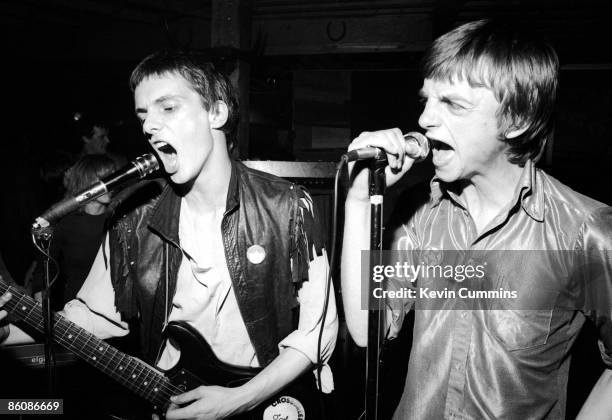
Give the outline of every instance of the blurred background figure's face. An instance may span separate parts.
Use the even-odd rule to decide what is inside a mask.
[[[97,202],[103,205],[107,205],[111,202],[112,196],[112,194],[111,193],[107,193],[97,198],[96,199]]]
[[[98,126],[94,126],[92,134],[90,137],[82,137],[85,144],[84,149],[86,154],[101,154],[106,153],[108,145],[110,141],[108,136],[109,132],[107,128]]]

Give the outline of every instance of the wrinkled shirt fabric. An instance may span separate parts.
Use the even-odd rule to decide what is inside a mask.
[[[467,305],[465,299],[447,299],[427,311],[410,299],[387,299],[389,336],[396,336],[407,312],[416,308],[412,347],[403,395],[393,419],[565,419],[566,394],[571,348],[586,318],[594,322],[599,333],[599,346],[604,363],[612,369],[612,264],[610,258],[612,247],[612,208],[575,192],[527,161],[510,204],[479,233],[461,196],[455,193],[452,185],[447,185],[434,178],[420,200],[417,195],[407,196],[412,204],[401,203],[405,210],[392,216],[388,249],[410,251],[410,256],[423,250],[465,256],[465,261],[487,255],[489,282],[493,289],[517,290],[518,299],[498,299],[495,307],[482,298]],[[422,286],[419,279],[412,283],[404,280],[389,281],[389,288],[406,287],[415,289]]]

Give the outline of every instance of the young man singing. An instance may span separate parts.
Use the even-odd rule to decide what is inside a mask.
[[[414,194],[397,204],[391,235],[392,250],[409,251],[411,256],[427,250],[432,255],[476,255],[489,255],[487,272],[504,273],[494,279],[493,287],[517,291],[518,299],[501,300],[502,307],[465,306],[466,300],[449,299],[430,310],[416,310],[411,353],[403,395],[395,413],[395,419],[519,419],[564,418],[571,346],[586,319],[594,322],[600,335],[600,350],[607,368],[582,414],[591,419],[596,409],[610,416],[610,407],[596,407],[612,399],[601,395],[610,383],[612,364],[612,262],[612,208],[573,191],[535,166],[553,132],[552,113],[557,91],[558,59],[552,47],[510,25],[492,21],[469,22],[438,38],[424,56],[423,67],[424,82],[420,93],[424,106],[419,122],[432,146],[435,174],[421,203]],[[342,261],[342,287],[348,327],[357,344],[367,344],[367,313],[361,305],[361,250],[368,249],[369,205],[366,170],[356,165],[346,203],[344,243]],[[384,149],[388,156],[387,185],[392,185],[408,171],[414,162],[405,153],[405,141],[397,128],[359,135],[350,145],[349,150],[372,146]],[[388,299],[388,337],[398,334],[406,312],[414,308],[411,299]],[[589,281],[570,283],[577,271],[597,266],[599,271]],[[403,286],[418,287],[428,280],[422,276],[413,283],[404,281]],[[527,251],[524,265],[517,263],[514,252]],[[587,260],[578,265],[576,254]]]
[[[102,338],[125,335],[129,332],[127,321],[134,320],[139,324],[141,347],[144,360],[166,370],[176,363],[181,353],[174,342],[162,340],[162,330],[168,321],[186,321],[207,340],[218,359],[232,365],[264,368],[252,379],[240,387],[202,386],[174,397],[165,418],[218,419],[249,411],[322,361],[321,385],[326,391],[332,387],[331,373],[326,364],[334,348],[337,331],[337,316],[332,292],[326,318],[322,318],[328,263],[313,211],[313,202],[304,190],[282,179],[250,169],[230,158],[227,145],[233,138],[238,120],[237,100],[229,80],[210,63],[188,54],[161,52],[145,58],[133,72],[131,78],[136,114],[149,143],[157,152],[169,181],[158,196],[119,217],[110,231],[106,249],[101,249],[77,300],[68,303],[63,310],[67,317]],[[20,331],[12,326],[8,342],[19,340]],[[321,327],[323,331],[320,359],[318,353],[318,337]]]

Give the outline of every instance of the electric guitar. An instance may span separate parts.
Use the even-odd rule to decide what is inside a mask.
[[[164,331],[164,336],[173,339],[178,345],[181,351],[180,360],[173,368],[163,372],[134,357],[119,351],[102,340],[58,314],[54,314],[54,341],[71,351],[80,358],[117,381],[151,403],[155,412],[165,412],[170,403],[170,396],[179,394],[202,385],[216,385],[228,387],[240,386],[256,375],[262,369],[230,365],[218,360],[207,342],[195,329],[185,322],[170,322]],[[235,418],[247,420],[263,419],[268,420],[287,420],[311,418],[316,419],[317,401],[317,394],[313,376],[307,373],[283,390],[280,395],[273,397],[252,411]],[[44,330],[41,304],[8,285],[0,277],[0,295],[10,291],[14,297],[2,307],[10,313],[14,321],[21,321],[30,327],[40,332]]]

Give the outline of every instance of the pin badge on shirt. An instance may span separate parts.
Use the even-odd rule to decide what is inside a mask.
[[[265,410],[263,414],[263,420],[302,420],[306,418],[304,408],[301,402],[292,396],[281,396],[269,405]]]
[[[263,247],[259,245],[253,245],[248,248],[247,253],[247,259],[253,264],[259,264],[265,259],[266,255],[266,253]]]

